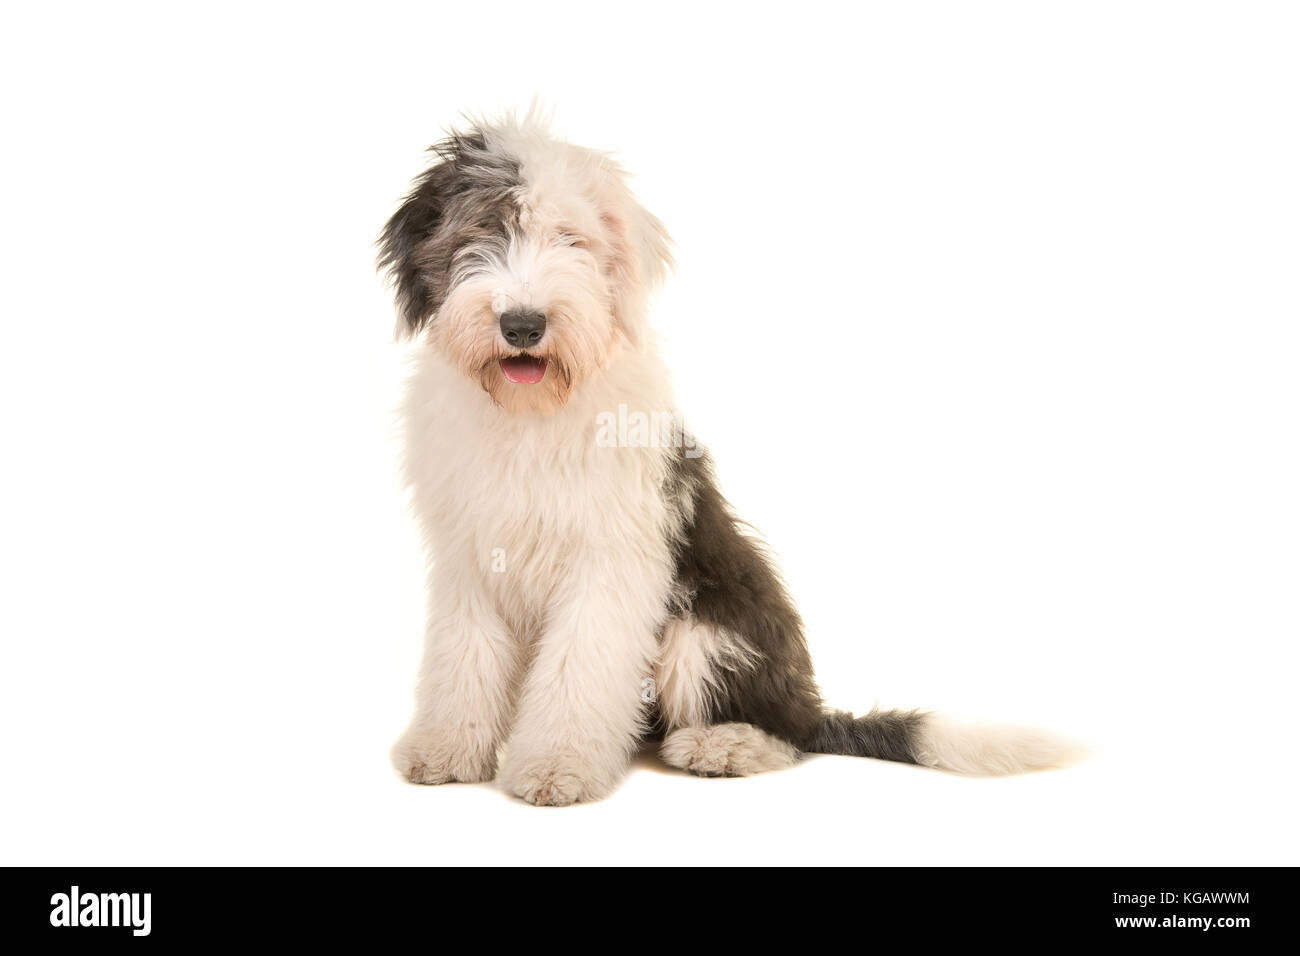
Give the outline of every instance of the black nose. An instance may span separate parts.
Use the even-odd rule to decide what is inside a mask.
[[[541,339],[545,331],[546,323],[546,316],[539,312],[508,312],[501,315],[500,322],[501,334],[512,347],[527,348],[536,345]]]

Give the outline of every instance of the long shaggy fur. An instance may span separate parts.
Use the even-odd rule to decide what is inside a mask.
[[[477,124],[433,147],[431,163],[381,232],[379,261],[394,283],[400,333],[419,339],[405,406],[405,474],[429,556],[429,613],[414,718],[392,752],[396,768],[410,781],[427,784],[502,778],[508,791],[534,804],[557,805],[602,798],[616,787],[642,737],[662,733],[665,762],[702,775],[742,775],[789,766],[802,751],[866,756],[974,773],[1012,772],[1056,765],[1069,754],[1060,741],[1031,731],[971,729],[916,712],[874,712],[858,718],[823,706],[799,616],[768,551],[734,515],[718,489],[710,460],[689,435],[652,426],[602,441],[601,423],[629,410],[648,420],[678,420],[666,370],[654,350],[647,326],[648,299],[672,265],[666,231],[632,196],[622,171],[608,156],[558,141],[532,116]],[[539,342],[512,345],[505,332],[520,315],[538,321]]]

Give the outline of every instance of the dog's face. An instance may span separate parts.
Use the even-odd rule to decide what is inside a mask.
[[[464,374],[480,384],[494,402],[511,412],[554,412],[563,406],[580,383],[603,370],[616,348],[641,346],[646,336],[646,296],[671,263],[664,227],[635,202],[618,167],[603,155],[554,140],[537,123],[529,120],[477,127],[434,146],[438,161],[424,173],[382,233],[380,262],[392,275],[398,302],[400,330],[422,336]]]

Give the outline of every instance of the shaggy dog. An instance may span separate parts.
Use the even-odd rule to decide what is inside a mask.
[[[647,300],[672,264],[666,228],[636,202],[619,167],[603,154],[558,141],[533,117],[475,124],[432,148],[436,158],[382,230],[380,262],[394,285],[401,333],[421,339],[405,405],[406,477],[431,561],[428,622],[414,718],[392,752],[398,772],[417,784],[488,781],[498,774],[498,753],[508,741],[500,773],[508,791],[536,805],[562,805],[603,798],[618,785],[643,737],[661,734],[664,761],[701,776],[744,775],[791,766],[802,752],[865,756],[971,773],[1010,773],[1060,764],[1068,754],[1064,744],[1033,730],[964,726],[922,712],[878,711],[859,716],[827,709],[819,695],[799,615],[763,545],[744,530],[717,489],[710,460],[680,427],[667,375],[647,332]]]

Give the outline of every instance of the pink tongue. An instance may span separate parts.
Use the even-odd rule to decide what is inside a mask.
[[[541,381],[545,373],[547,365],[547,359],[521,355],[513,357],[501,359],[499,363],[502,370],[510,382],[518,384],[535,384]]]

